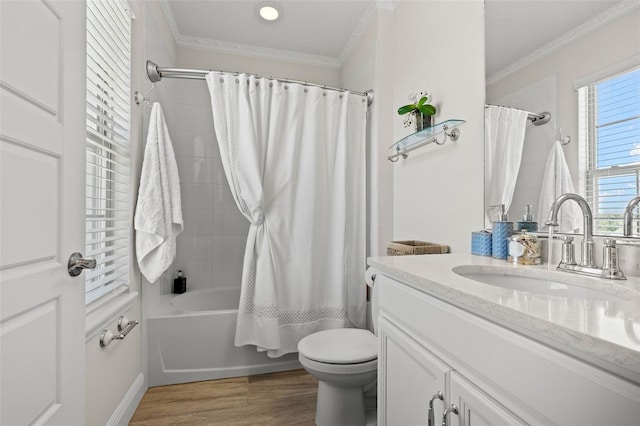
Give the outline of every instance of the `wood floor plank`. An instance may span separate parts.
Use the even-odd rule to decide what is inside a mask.
[[[317,381],[304,370],[289,371],[246,377],[216,380],[149,388],[129,423],[133,426],[172,425],[286,426],[314,426],[317,385]]]

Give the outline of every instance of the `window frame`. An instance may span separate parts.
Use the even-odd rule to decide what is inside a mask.
[[[131,209],[132,177],[131,149],[132,129],[131,89],[133,38],[133,16],[130,5],[125,0],[105,2],[98,0],[88,0],[86,4],[87,16],[87,62],[86,143],[85,222],[86,226],[85,257],[95,257],[98,263],[96,270],[85,272],[85,304],[90,312],[114,297],[129,292],[132,215]],[[102,249],[93,250],[97,243],[105,245]],[[112,45],[105,48],[102,44],[108,42]],[[111,30],[104,33],[104,28]]]
[[[626,66],[614,72],[608,72],[606,76],[601,74],[597,80],[576,84],[578,95],[579,154],[579,169],[580,173],[579,186],[581,192],[593,208],[594,232],[611,235],[622,235],[623,225],[623,213],[601,213],[604,196],[599,195],[602,189],[599,180],[607,177],[628,176],[635,181],[635,195],[640,195],[640,160],[634,163],[598,167],[598,138],[597,129],[604,126],[598,126],[598,119],[597,115],[598,103],[596,85],[635,72],[640,72],[640,64],[630,66]],[[639,116],[634,116],[623,120],[609,122],[604,125],[612,125],[627,121],[636,120]],[[608,226],[616,229],[602,229]],[[640,220],[636,216],[633,220]],[[640,145],[640,139],[637,144]]]

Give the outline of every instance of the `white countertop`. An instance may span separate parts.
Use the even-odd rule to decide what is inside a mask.
[[[640,278],[630,277],[623,281],[614,281],[555,271],[553,266],[549,272],[547,265],[531,266],[514,265],[502,260],[468,254],[373,257],[368,259],[368,264],[384,274],[418,290],[514,331],[631,381],[640,384]],[[543,274],[571,285],[593,289],[611,296],[610,300],[584,299],[570,298],[509,289],[479,282],[453,273],[452,268],[463,265],[476,265],[487,270],[495,266],[507,268],[514,274]]]

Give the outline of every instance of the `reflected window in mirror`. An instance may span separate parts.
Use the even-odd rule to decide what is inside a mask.
[[[580,171],[580,192],[584,194],[592,207],[594,218],[594,232],[613,235],[622,235],[624,210],[629,200],[640,194],[640,66],[627,71],[587,85],[578,89],[579,115]],[[640,216],[636,210],[634,232],[638,231]]]

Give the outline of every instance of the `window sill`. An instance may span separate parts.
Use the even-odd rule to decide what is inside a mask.
[[[88,341],[97,335],[104,329],[116,318],[124,313],[133,306],[134,302],[138,297],[138,292],[128,292],[128,287],[123,287],[114,291],[110,296],[106,296],[87,306],[85,320],[85,341]]]

